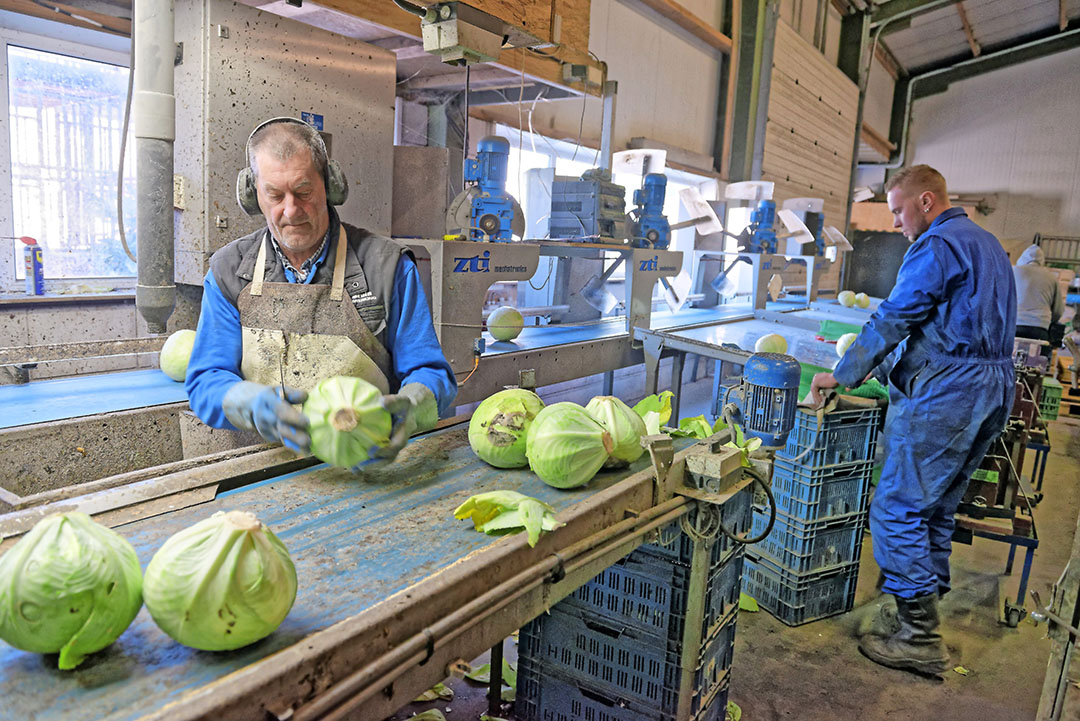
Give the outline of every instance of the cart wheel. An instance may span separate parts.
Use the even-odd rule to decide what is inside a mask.
[[[1007,603],[1005,611],[1007,627],[1016,628],[1026,613],[1023,608],[1014,607]]]

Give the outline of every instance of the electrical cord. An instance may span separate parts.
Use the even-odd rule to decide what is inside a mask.
[[[406,0],[392,0],[395,5],[399,8],[422,19],[426,19],[429,12],[427,8],[422,7]]]
[[[474,356],[474,365],[472,369],[464,379],[458,383],[459,387],[464,384],[471,378],[478,368],[480,357],[479,353]]]
[[[127,138],[129,126],[133,92],[134,68],[135,54],[134,56],[135,42],[134,37],[136,24],[132,23],[131,30],[131,45],[129,59],[129,74],[119,153],[119,161],[117,187],[117,212],[118,228],[122,247],[125,253],[134,262],[138,262],[127,242],[124,223],[123,208],[123,185]]]
[[[748,538],[734,534],[719,522],[719,529],[729,538],[735,542],[748,545],[757,543],[768,537],[775,524],[777,511],[775,500],[768,481],[758,469],[751,466],[742,469],[745,473],[749,474],[762,489],[768,499],[769,505],[769,519],[763,532],[754,538]]]

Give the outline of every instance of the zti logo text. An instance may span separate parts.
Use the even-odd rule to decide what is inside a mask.
[[[454,273],[466,273],[470,272],[475,273],[480,272],[485,273],[490,272],[489,267],[489,263],[490,251],[485,251],[482,255],[478,255],[468,258],[455,257]]]
[[[654,256],[654,258],[650,260],[641,260],[639,271],[658,271],[658,256]]]

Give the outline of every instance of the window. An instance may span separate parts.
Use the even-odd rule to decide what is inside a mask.
[[[116,214],[117,172],[128,76],[126,54],[0,27],[0,88],[6,101],[7,122],[0,140],[0,190],[0,236],[33,236],[42,245],[46,279],[54,280],[132,278],[137,268],[122,248]],[[124,176],[124,221],[129,247],[135,247],[136,195],[133,135],[129,134]],[[20,286],[25,275],[20,242],[0,240],[0,280],[6,289]]]

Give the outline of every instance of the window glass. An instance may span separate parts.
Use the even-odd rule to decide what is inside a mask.
[[[137,268],[122,250],[116,218],[116,181],[128,72],[126,67],[33,49],[7,45],[8,105],[14,235],[36,237],[43,248],[45,275],[49,278],[133,277]],[[136,198],[134,144],[129,135],[124,188],[125,231],[130,248],[135,248]],[[25,277],[19,244],[15,266],[18,280]]]

